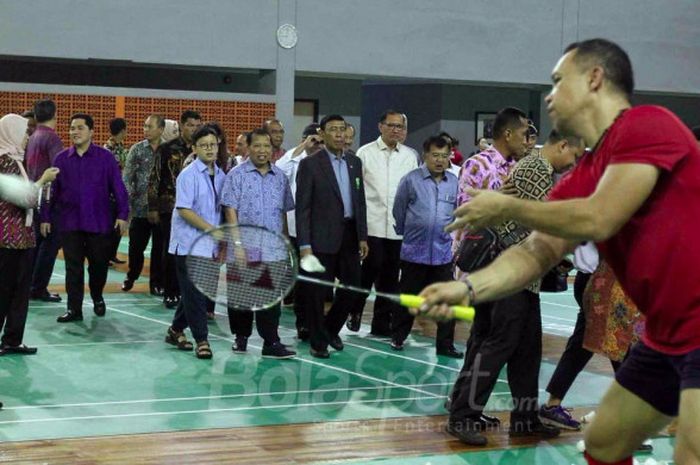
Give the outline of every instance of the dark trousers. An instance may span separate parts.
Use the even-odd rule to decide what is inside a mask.
[[[397,294],[399,289],[400,252],[402,241],[373,237],[368,237],[369,254],[362,263],[361,274],[361,284],[363,288],[369,289],[374,285],[376,291]],[[389,335],[393,312],[405,311],[397,304],[387,299],[377,298],[374,304],[371,332],[378,335]],[[360,302],[360,304],[352,311],[362,314],[367,295]]]
[[[207,309],[209,300],[193,285],[189,278],[187,268],[187,256],[181,256],[175,256],[177,276],[179,280],[179,288],[181,292],[181,298],[176,309],[171,326],[175,332],[182,332],[189,327],[196,342],[206,341],[208,338],[207,315]]]
[[[452,265],[448,264],[435,266],[408,262],[401,260],[401,277],[399,287],[401,293],[410,294],[418,294],[427,286],[436,282],[452,280]],[[391,325],[392,335],[392,340],[402,342],[409,336],[415,317],[405,309],[393,312]],[[437,324],[436,347],[440,349],[452,348],[454,343],[455,319],[448,322],[441,322]]]
[[[583,343],[585,331],[585,316],[582,309],[582,305],[583,293],[590,278],[591,274],[578,271],[576,275],[574,285],[574,296],[579,306],[579,311],[575,325],[574,331],[568,340],[566,348],[559,361],[546,389],[552,396],[558,399],[563,400],[578,375],[584,368],[594,354],[583,347]],[[614,370],[617,371],[621,363],[615,361],[611,361]]]
[[[109,261],[111,253],[111,247],[112,233],[101,234],[78,231],[68,231],[61,234],[66,270],[65,284],[68,297],[67,308],[81,314],[84,294],[84,264],[86,257],[88,262],[89,288],[93,302],[97,302],[103,299],[102,295],[107,278]]]
[[[477,315],[482,312],[480,325],[470,337],[464,364],[452,393],[451,418],[460,420],[466,417],[478,415],[482,412],[492,392],[502,368],[507,364],[507,376],[515,407],[511,413],[511,422],[532,420],[536,417],[539,406],[538,401],[538,379],[542,349],[542,337],[540,303],[539,295],[526,290],[494,303],[491,308],[480,306],[477,310]]]
[[[158,253],[161,257],[161,274],[165,297],[175,297],[180,295],[179,281],[178,276],[175,255],[168,253],[168,249],[170,240],[171,228],[171,215],[160,213],[160,223],[162,242],[161,250],[157,250],[152,246],[151,256],[153,257]],[[153,273],[153,264],[151,267],[151,273]]]
[[[4,328],[4,332],[1,340],[3,345],[16,346],[22,344],[28,310],[30,287],[32,272],[32,249],[12,249],[0,248],[0,298],[0,331]]]
[[[152,237],[152,245],[149,284],[152,289],[154,286],[162,287],[162,252],[163,246],[160,226],[151,224],[147,218],[132,218],[129,230],[129,269],[127,275],[127,279],[134,281],[138,279],[143,269],[144,263],[144,251],[149,241]]]
[[[302,303],[302,299],[298,296],[299,290],[299,282],[297,281],[292,289],[285,299],[285,303],[291,301],[292,303],[296,319],[296,329],[306,328],[305,313]],[[289,239],[293,246],[298,257],[300,253],[297,240],[296,238],[290,236]]]
[[[112,239],[112,251],[110,259],[117,257],[118,249],[122,237],[120,228],[115,228],[113,232]],[[110,195],[110,207],[112,215],[113,221],[116,221],[117,217],[117,210],[116,201],[113,195]]]
[[[250,311],[228,308],[229,325],[231,332],[234,336],[247,338],[251,336],[254,318],[256,324],[257,332],[264,341],[265,346],[269,346],[280,341],[278,333],[279,321],[281,313],[281,307],[279,304],[269,309],[254,312]]]
[[[111,258],[116,258],[118,253],[118,250],[122,237],[121,231],[117,228],[113,233],[112,238]]]
[[[41,235],[40,230],[39,211],[35,209],[34,216],[34,227],[36,239],[36,246],[33,253],[32,266],[32,273],[30,291],[31,295],[39,297],[48,293],[48,287],[53,271],[58,251],[61,245],[60,233],[58,229],[58,223],[55,219],[59,213],[55,211],[52,216],[51,225],[51,233],[45,237]]]
[[[328,287],[307,283],[300,283],[299,293],[302,297],[302,305],[306,312],[306,322],[310,337],[310,346],[316,350],[325,350],[331,338],[336,337],[340,331],[351,310],[356,307],[363,296],[354,292],[338,289],[328,314],[324,318],[324,303]],[[340,250],[335,254],[313,253],[327,270],[323,273],[315,273],[309,275],[323,280],[332,282],[337,276],[341,283],[356,286],[360,285],[360,270],[359,245],[354,221],[346,221]]]

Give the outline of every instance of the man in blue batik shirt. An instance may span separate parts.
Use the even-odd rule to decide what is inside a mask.
[[[443,137],[432,136],[423,143],[423,164],[403,177],[400,182],[394,202],[393,211],[396,233],[403,236],[400,257],[401,274],[400,293],[416,294],[429,284],[452,279],[452,254],[451,249],[452,237],[443,230],[453,219],[452,211],[457,207],[458,179],[447,170],[450,166],[450,147]],[[439,322],[436,339],[437,354],[461,359],[463,354],[455,349],[454,342],[455,320]],[[410,333],[414,319],[407,311],[393,313],[391,327],[392,336],[391,347],[395,350],[402,350],[404,342]]]
[[[255,129],[250,133],[249,159],[228,173],[222,192],[221,204],[224,208],[227,223],[259,226],[279,234],[287,234],[287,225],[286,212],[294,210],[294,202],[289,183],[285,173],[271,163],[272,147],[270,136],[264,129]],[[281,309],[279,304],[272,308],[255,312],[257,331],[264,341],[262,356],[266,358],[286,359],[294,357],[297,353],[287,350],[280,341],[278,330]],[[247,349],[247,341],[252,332],[253,312],[229,307],[228,311],[230,328],[236,339],[231,350],[237,353],[244,353]]]

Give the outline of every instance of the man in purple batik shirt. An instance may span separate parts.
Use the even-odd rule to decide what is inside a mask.
[[[51,100],[38,100],[34,105],[33,114],[38,126],[29,138],[25,152],[25,158],[27,165],[27,173],[30,180],[36,182],[42,175],[47,168],[51,167],[56,157],[64,148],[61,140],[55,131],[56,121],[56,104]],[[47,288],[52,274],[57,254],[60,247],[59,232],[54,219],[52,223],[52,232],[45,237],[39,234],[39,221],[34,222],[36,241],[36,246],[33,257],[33,268],[30,292],[30,299],[51,302],[61,302],[61,296],[49,293]],[[58,212],[54,211],[54,218],[58,217]],[[39,214],[35,213],[37,219]]]
[[[478,189],[499,190],[517,161],[524,157],[527,150],[528,120],[525,113],[516,108],[508,107],[499,111],[494,119],[493,130],[493,144],[483,151],[469,158],[463,165],[459,179],[459,191],[457,199],[457,207],[471,200],[467,193],[467,189]],[[453,253],[457,251],[466,231],[460,230],[455,233],[453,244]],[[458,269],[456,278],[460,277],[461,273]]]
[[[58,154],[53,164],[60,169],[60,174],[53,183],[50,201],[41,211],[41,233],[44,237],[51,232],[50,214],[53,208],[58,208],[61,213],[58,226],[61,232],[66,268],[65,284],[68,297],[67,312],[56,320],[60,323],[83,320],[82,307],[84,291],[84,260],[88,259],[89,286],[96,316],[104,316],[106,307],[102,294],[107,279],[108,265],[112,250],[111,241],[113,228],[120,228],[122,233],[126,231],[129,210],[127,192],[122,180],[118,164],[110,151],[92,143],[94,122],[90,115],[79,113],[71,117],[70,138],[74,145]],[[110,194],[115,197],[117,209],[117,220],[113,220],[110,202]]]

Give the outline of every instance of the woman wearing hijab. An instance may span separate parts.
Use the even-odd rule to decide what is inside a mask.
[[[0,183],[9,188],[2,190],[0,201],[0,277],[0,330],[4,329],[0,343],[0,355],[13,353],[20,354],[35,354],[37,349],[22,344],[27,315],[32,271],[31,249],[35,246],[33,208],[37,203],[40,191],[43,185],[54,180],[58,172],[56,168],[48,168],[36,183],[32,184],[29,180],[24,165],[24,146],[26,141],[27,119],[14,113],[0,118],[0,172],[3,176]]]

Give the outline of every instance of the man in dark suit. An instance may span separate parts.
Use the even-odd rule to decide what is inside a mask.
[[[302,258],[314,254],[325,268],[325,272],[309,275],[328,281],[338,278],[343,284],[360,286],[360,261],[366,257],[368,252],[365,196],[361,162],[359,158],[344,151],[346,124],[341,115],[328,115],[321,120],[319,133],[324,140],[325,148],[301,161],[297,176],[296,207],[297,238]],[[307,322],[310,335],[310,355],[321,358],[329,358],[327,348],[329,344],[336,350],[343,350],[343,344],[338,334],[349,313],[363,296],[340,289],[328,314],[324,319],[324,299],[327,289],[319,285],[306,284],[300,293],[306,300]]]

